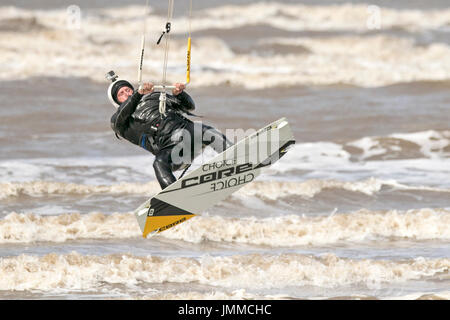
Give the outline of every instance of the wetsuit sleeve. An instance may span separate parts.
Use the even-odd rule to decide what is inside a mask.
[[[130,98],[121,105],[116,113],[112,116],[111,121],[111,125],[114,131],[121,136],[126,138],[125,133],[129,126],[129,121],[131,116],[135,110],[140,101],[142,97],[140,93],[136,91]]]
[[[176,98],[178,102],[178,108],[184,111],[193,111],[195,108],[195,104],[193,100],[190,95],[183,91],[183,92],[176,96]]]

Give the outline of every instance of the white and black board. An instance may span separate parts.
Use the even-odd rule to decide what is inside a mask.
[[[200,214],[220,201],[225,199],[240,188],[253,181],[261,173],[261,169],[274,163],[286,153],[289,147],[295,143],[291,129],[286,119],[282,118],[244,138],[234,145],[172,184],[141,205],[134,213],[144,237],[158,233],[168,229]]]

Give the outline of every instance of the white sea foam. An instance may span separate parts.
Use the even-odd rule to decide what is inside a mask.
[[[446,149],[430,149],[432,156],[427,156],[419,150],[432,147],[413,145],[414,158],[408,157],[408,150],[389,151],[382,154],[381,149],[389,149],[400,144],[385,142],[385,138],[365,138],[344,146],[337,144],[324,142],[296,144],[286,155],[277,162],[264,170],[262,176],[257,180],[280,180],[280,174],[284,174],[284,179],[292,181],[322,180],[327,181],[331,180],[352,182],[363,181],[372,179],[391,182],[395,180],[400,184],[413,186],[426,186],[446,189],[450,188],[448,159],[446,155]],[[110,185],[136,183],[138,194],[142,188],[138,184],[145,184],[149,181],[155,181],[154,171],[151,165],[153,161],[153,156],[132,156],[120,158],[113,157],[95,158],[64,158],[20,159],[0,161],[0,199],[16,193],[10,190],[21,183],[25,186],[39,182],[58,182],[106,186]],[[360,149],[361,153],[353,154],[347,151],[349,146]],[[202,159],[195,159],[191,170],[195,169],[202,163]],[[44,191],[36,193],[49,193]]]
[[[55,242],[63,242],[71,240],[90,239],[115,239],[132,238],[140,236],[139,229],[134,217],[132,214],[115,214],[107,215],[100,213],[92,213],[83,215],[75,213],[51,216],[45,215],[25,214],[11,213],[0,221],[0,243],[29,243],[46,241]]]
[[[324,190],[343,190],[360,193],[367,195],[373,195],[377,193],[385,186],[401,190],[411,190],[437,192],[449,193],[450,189],[416,185],[405,185],[393,180],[385,180],[370,178],[365,180],[355,181],[348,181],[312,179],[306,180],[302,182],[286,181],[267,181],[261,180],[252,182],[236,192],[233,196],[241,199],[245,199],[249,197],[257,197],[263,200],[275,200],[291,196],[299,196],[305,198],[312,198]],[[30,182],[23,182],[11,183],[13,182],[0,183],[0,199],[4,199],[12,197],[18,197],[22,195],[35,196],[58,195],[96,195],[109,194],[113,195],[126,194],[153,195],[162,190],[156,180],[146,183],[121,183],[109,185],[92,185],[69,183],[46,181],[32,181]]]
[[[69,181],[83,182],[96,185],[107,184],[113,182],[122,182],[135,181],[142,182],[153,180],[155,176],[152,164],[155,158],[151,155],[143,156],[115,157],[82,157],[15,159],[0,161],[0,181],[28,182],[45,180],[62,181],[66,182]]]
[[[449,258],[433,259],[418,258],[413,260],[399,261],[342,259],[332,254],[315,257],[296,254],[268,255],[239,255],[224,257],[214,257],[206,256],[198,259],[184,258],[139,257],[128,254],[118,255],[95,256],[72,253],[67,255],[49,254],[42,256],[23,255],[0,259],[0,290],[38,290],[47,291],[70,290],[96,290],[107,285],[123,285],[136,288],[141,284],[152,283],[197,283],[217,286],[256,289],[266,289],[308,285],[326,288],[358,284],[371,288],[377,288],[383,284],[400,284],[407,281],[428,278],[444,273],[448,273],[450,262]]]
[[[207,241],[243,243],[254,245],[265,245],[275,247],[282,247],[331,244],[348,241],[357,242],[379,239],[403,238],[414,240],[450,240],[450,211],[442,209],[417,209],[404,212],[395,210],[375,212],[364,210],[351,213],[336,214],[326,217],[310,217],[293,215],[260,219],[255,217],[243,218],[229,218],[218,216],[198,216],[159,235],[164,238],[181,240],[196,243]],[[141,234],[134,216],[130,213],[109,215],[101,213],[79,214],[66,214],[54,216],[29,214],[9,213],[0,223],[0,243],[27,243],[47,241],[54,242],[63,242],[71,240],[92,239],[116,239],[139,238]]]
[[[450,131],[448,130],[439,132],[434,130],[430,130],[426,131],[420,132],[401,134],[395,134],[389,135],[394,138],[412,142],[419,146],[422,153],[426,156],[432,158],[450,158]]]
[[[420,209],[422,210],[410,210],[405,213],[394,210],[378,213],[363,210],[349,214],[339,214],[326,217],[309,217],[289,216],[263,219],[251,218],[240,219],[219,217],[198,217],[181,227],[167,231],[163,236],[168,238],[188,241],[199,242],[207,240],[254,244],[272,246],[321,245],[347,241],[356,242],[380,238],[403,238],[419,240],[434,239],[450,239],[450,213],[445,210]]]
[[[389,158],[394,158],[395,154],[401,159],[403,154],[408,155],[408,149],[418,148],[416,154],[421,154],[424,158],[441,159],[450,158],[450,131],[446,130],[441,131],[431,130],[408,133],[396,133],[385,136],[366,137],[347,143],[348,146],[353,146],[363,150],[363,154],[358,157],[363,160],[378,156],[383,155]],[[405,144],[405,142],[409,142],[411,144]]]
[[[196,12],[192,25],[192,31],[206,31],[214,28],[227,29],[264,25],[287,31],[352,31],[355,35],[339,35],[319,38],[299,37],[289,40],[291,45],[304,47],[308,53],[276,54],[268,57],[252,54],[236,54],[220,36],[194,37],[192,53],[192,86],[202,86],[230,84],[251,89],[284,86],[347,83],[369,87],[409,81],[446,80],[450,79],[450,47],[443,43],[434,43],[427,46],[417,46],[413,39],[395,37],[388,35],[363,35],[361,31],[367,31],[367,5],[306,6],[297,4],[260,3],[247,5],[217,7]],[[66,10],[32,11],[8,7],[0,8],[0,18],[32,21],[37,26],[28,32],[14,32],[14,41],[9,41],[11,30],[0,30],[1,64],[5,66],[0,71],[0,79],[20,79],[36,76],[88,77],[96,81],[102,81],[106,69],[114,69],[124,77],[134,80],[139,49],[143,7],[131,6],[90,12],[83,16],[80,30],[67,30],[67,14]],[[440,28],[449,24],[450,10],[428,11],[383,9],[383,28],[400,28],[413,32]],[[169,69],[169,78],[175,81],[184,78],[186,49],[186,39],[174,39],[171,45]],[[144,71],[146,79],[159,79],[164,54],[162,46],[157,46],[152,42],[146,56]],[[186,33],[188,23],[185,17],[177,17],[173,23],[173,32],[182,35]],[[165,25],[165,17],[152,15],[148,19],[148,25],[157,26]],[[157,39],[160,29],[149,31],[149,38]],[[275,44],[288,40],[286,38],[264,39]]]
[[[340,188],[371,194],[379,190],[382,185],[409,189],[443,191],[450,189],[448,158],[450,157],[450,132],[446,130],[430,130],[421,132],[395,133],[389,135],[366,137],[341,144],[326,141],[298,143],[294,145],[284,157],[269,167],[263,169],[263,174],[256,181],[266,181],[282,179],[298,183],[291,185],[287,183],[278,186],[287,193],[308,196],[306,188],[318,190],[309,196],[313,196],[325,188],[337,188],[340,183]],[[125,193],[131,192],[126,186],[134,187],[137,193],[156,191],[156,186],[141,187],[148,181],[155,181],[154,169],[151,165],[154,159],[152,155],[133,156],[125,157],[86,157],[15,159],[0,161],[0,199],[21,194],[52,194],[52,183],[61,182],[58,186],[62,192],[84,194],[90,192],[96,193],[103,192],[120,193],[120,188]],[[210,148],[206,148],[204,153],[195,160],[190,170],[197,168],[217,154]],[[63,191],[76,187],[68,182],[80,185],[79,191]],[[83,184],[87,186],[102,186],[102,190],[98,188],[88,188],[81,192]],[[281,196],[276,192],[266,196],[275,199]],[[124,185],[112,191],[118,183]],[[252,187],[245,188],[251,192]],[[305,183],[299,184],[299,179]]]
[[[277,28],[293,31],[300,30],[354,30],[363,31],[367,30],[368,4],[354,4],[330,5],[322,6],[318,5],[310,6],[301,4],[267,3],[263,2],[246,5],[231,5],[204,10],[198,13],[198,17],[202,23],[198,22],[199,27],[207,26],[212,27],[209,23],[213,23],[216,28],[226,28],[246,25],[267,24]],[[382,14],[381,28],[405,28],[409,30],[415,30],[425,28],[434,28],[445,27],[450,20],[450,10],[429,10],[425,11],[411,10],[398,10],[379,7]],[[226,25],[220,24],[225,21]]]
[[[160,191],[160,187],[156,180],[145,184],[131,183],[121,183],[113,185],[89,185],[57,182],[35,181],[34,182],[12,183],[0,183],[0,199],[10,197],[16,197],[22,195],[38,196],[63,194],[68,195],[82,195],[105,194],[155,194]]]

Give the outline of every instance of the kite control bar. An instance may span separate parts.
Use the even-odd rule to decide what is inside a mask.
[[[161,85],[154,85],[153,88],[154,91],[161,92],[167,92],[165,91],[176,89],[176,86],[170,85],[171,86]],[[143,88],[143,84],[139,86],[139,89],[141,89]]]
[[[154,91],[163,91],[176,89],[176,86],[170,86],[160,85],[156,85],[153,87]]]

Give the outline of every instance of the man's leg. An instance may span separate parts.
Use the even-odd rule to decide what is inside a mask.
[[[162,189],[164,189],[177,180],[172,172],[178,170],[185,165],[183,163],[174,165],[171,157],[172,149],[174,148],[167,148],[160,151],[156,156],[153,165],[157,179],[160,184]],[[211,126],[202,125],[202,144],[206,146],[210,146],[218,153],[222,152],[233,144],[220,132]],[[194,145],[195,141],[194,134],[194,124],[186,126],[186,128],[191,136],[190,142],[191,146],[191,162],[195,158],[197,151]],[[189,148],[189,144],[185,147]]]
[[[153,164],[154,171],[158,181],[162,189],[164,189],[174,182],[176,181],[176,179],[172,172],[172,167],[171,154],[172,148],[167,148],[162,150],[156,155],[155,160]]]

